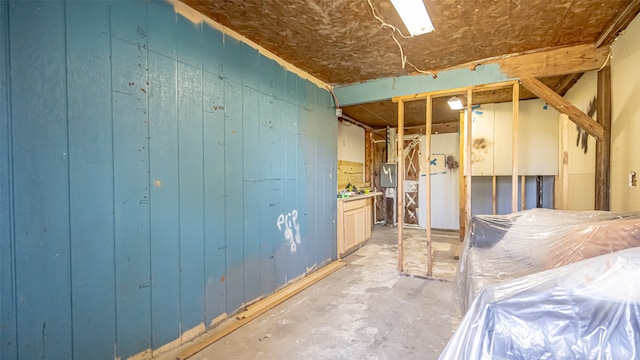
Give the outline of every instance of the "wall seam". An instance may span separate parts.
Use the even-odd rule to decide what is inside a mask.
[[[206,331],[207,326],[206,309],[207,300],[206,297],[207,296],[206,249],[206,182],[205,141],[205,113],[204,109],[205,95],[205,82],[204,78],[205,68],[205,61],[202,49],[200,53],[201,57],[200,81],[201,87],[201,126],[202,176],[202,240],[202,266],[203,278],[202,319]],[[200,43],[204,44],[204,27],[200,25]]]
[[[67,3],[65,0],[62,5],[63,7],[63,21],[65,29],[64,40],[65,68],[65,87],[64,85],[66,128],[66,145],[67,181],[67,201],[68,235],[69,257],[69,289],[70,325],[71,336],[70,340],[71,344],[71,357],[74,358],[74,327],[73,304],[73,260],[72,233],[71,204],[71,160],[70,148],[69,111],[69,83],[68,79],[69,73],[68,69],[69,57],[67,56],[68,48]]]
[[[112,28],[112,8],[110,3],[108,6],[108,12],[109,52],[109,66],[110,86],[111,122],[111,144],[112,180],[112,213],[115,214],[116,205],[115,172],[115,150],[114,141],[115,137],[113,111],[113,39]],[[115,316],[114,337],[114,359],[118,358],[118,308],[117,265],[116,227],[116,220],[114,215],[112,221],[113,239],[113,276],[114,280],[113,284],[114,294],[114,312]]]
[[[150,112],[150,93],[149,60],[149,43],[148,36],[145,36],[145,44],[144,49],[145,59],[146,111],[146,139],[145,139],[147,151],[147,184],[148,204],[147,208],[149,245],[148,249],[149,259],[149,265],[148,269],[149,279],[149,347],[152,349],[151,354],[153,354],[154,345],[153,318],[153,290],[154,288],[152,274],[153,276],[153,257],[152,246],[153,242],[152,235],[152,208],[153,204],[152,193],[151,155],[150,126],[151,119]],[[149,27],[149,5],[145,6],[146,31],[148,35]]]
[[[178,277],[179,287],[178,285],[179,297],[178,303],[179,309],[179,336],[182,344],[182,336],[183,332],[182,325],[182,316],[183,312],[182,301],[182,253],[182,237],[181,230],[182,226],[181,215],[181,178],[182,178],[180,170],[180,129],[180,88],[179,67],[180,63],[179,58],[179,50],[176,49],[175,75],[176,81],[176,92],[175,90],[176,98],[176,125],[178,173],[177,181],[178,195],[178,243]]]
[[[13,297],[12,302],[13,320],[15,327],[15,352],[18,359],[20,357],[19,352],[18,311],[17,278],[15,232],[15,209],[14,186],[13,137],[13,125],[12,127],[13,114],[11,90],[12,86],[11,69],[11,19],[9,1],[4,2],[6,9],[6,42],[7,50],[5,54],[6,57],[7,91],[6,95],[7,107],[6,111],[7,115],[7,133],[9,138],[7,142],[7,147],[8,169],[9,173],[8,184],[9,189],[8,194],[10,219],[9,224],[10,240],[9,238],[12,276],[11,288]]]

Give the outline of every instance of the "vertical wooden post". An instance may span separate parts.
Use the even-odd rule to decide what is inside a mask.
[[[512,139],[512,212],[517,212],[518,210],[518,146],[518,141],[519,109],[519,84],[517,81],[513,86],[512,102],[513,106],[512,114],[513,118]]]
[[[595,210],[610,210],[610,154],[611,132],[611,71],[610,66],[606,66],[597,72],[597,121],[603,125],[604,131],[603,140],[596,140],[595,196]]]
[[[466,167],[465,164],[465,136],[466,132],[465,121],[465,112],[460,110],[459,141],[460,150],[459,155],[460,157],[459,164],[459,217],[460,241],[463,241],[465,236],[466,222],[466,197],[465,174]]]
[[[404,142],[404,100],[398,100],[398,128],[396,145],[397,143],[397,189],[396,193],[397,203],[397,218],[398,250],[398,271],[402,273],[404,271],[403,248],[403,235],[404,213],[404,158],[403,154]]]
[[[525,210],[526,206],[525,201],[526,190],[525,192],[526,177],[527,176],[523,175],[521,177],[521,210]]]
[[[494,175],[493,174],[492,181],[492,214],[495,215],[496,215],[497,211],[497,182],[496,184],[497,177]]]
[[[569,163],[568,146],[569,119],[567,115],[561,113],[562,129],[562,155],[561,162],[562,160],[561,177],[561,198],[560,209],[566,210],[568,209],[569,175],[568,171],[569,169],[568,161]]]
[[[372,131],[369,129],[365,129],[365,135],[364,133],[365,139],[365,152],[364,175],[364,182],[369,184],[369,186],[373,187],[373,183],[371,174],[373,166],[373,152]]]
[[[432,99],[431,95],[428,95],[426,101],[426,108],[425,147],[424,151],[426,155],[426,160],[427,168],[425,172],[426,176],[425,183],[425,198],[426,202],[425,206],[426,212],[426,229],[427,251],[427,276],[432,276],[432,249],[431,226],[431,180],[430,171],[431,149],[432,116]]]
[[[465,189],[466,193],[465,198],[465,223],[469,225],[471,217],[471,186],[472,174],[471,159],[472,137],[472,90],[467,88],[466,124],[466,129],[467,135],[466,142],[465,165],[467,172],[467,176],[465,182]],[[469,231],[468,226],[466,231]]]

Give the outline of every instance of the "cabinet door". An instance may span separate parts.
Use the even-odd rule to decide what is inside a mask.
[[[366,240],[366,213],[365,208],[361,208],[355,211],[355,223],[356,228],[355,241],[355,245],[362,243]]]
[[[357,220],[356,222],[357,214],[357,210],[352,210],[350,211],[344,212],[344,223],[343,221],[344,235],[343,239],[344,241],[344,252],[354,246],[357,242]]]
[[[365,235],[364,233],[365,240],[369,239],[371,237],[372,225],[372,209],[371,205],[369,205],[364,208],[365,222]]]

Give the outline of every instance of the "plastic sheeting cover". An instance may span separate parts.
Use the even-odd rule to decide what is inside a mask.
[[[632,248],[596,257],[565,266],[486,287],[476,299],[464,317],[459,327],[438,359],[610,359],[615,360],[640,358],[640,248]]]
[[[532,209],[508,215],[479,215],[472,218],[456,276],[456,284],[461,297],[463,310],[467,309],[472,301],[485,286],[555,268],[619,250],[640,246],[640,213],[616,213],[601,211],[580,212],[543,209]]]

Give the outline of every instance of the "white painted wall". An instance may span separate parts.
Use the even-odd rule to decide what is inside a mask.
[[[568,141],[568,210],[593,210],[595,205],[595,152],[596,140],[591,136],[589,136],[586,155],[580,145],[576,146],[578,131],[576,125],[572,122],[568,120],[563,120],[566,116],[559,116],[559,122],[560,136],[562,136],[562,121],[568,121],[568,133],[567,137]],[[565,94],[564,98],[586,113],[590,102],[596,96],[597,88],[597,72],[589,72],[584,74],[572,88]]]
[[[519,119],[518,146],[519,156],[518,160],[519,168],[519,175],[558,175],[558,149],[559,145],[558,130],[558,112],[550,106],[546,106],[545,101],[538,99],[533,99],[519,102]],[[511,109],[507,112],[511,115]]]
[[[360,127],[344,121],[339,123],[338,130],[338,160],[350,161],[355,162],[360,162],[364,164],[365,158],[365,133],[364,129]]]
[[[628,185],[628,173],[632,170],[640,175],[640,151],[635,146],[639,144],[637,136],[640,136],[640,72],[638,68],[640,61],[640,18],[636,17],[619,38],[613,43],[611,60],[612,82],[612,134],[611,163],[611,210],[616,211],[635,211],[640,210],[640,188],[631,189]]]
[[[459,230],[459,168],[451,171],[447,171],[443,174],[438,169],[437,174],[431,174],[431,227],[438,229],[446,229]],[[458,133],[453,133],[449,134],[439,134],[431,136],[431,154],[443,154],[453,156],[456,161],[460,162],[459,149],[459,137]],[[424,204],[426,195],[426,174],[425,169],[435,167],[426,165],[426,158],[423,152],[426,136],[421,136],[421,148],[420,155],[421,157],[419,187],[419,200],[420,204]],[[426,225],[426,209],[422,206],[419,210],[419,225],[424,228]]]
[[[519,108],[519,131],[518,135],[519,165],[518,175],[558,175],[558,113],[539,99],[530,100],[520,101]],[[472,120],[472,175],[476,176],[489,175],[512,175],[512,102],[495,104],[487,104],[474,109]]]
[[[365,133],[364,129],[360,127],[344,121],[338,123],[337,145],[338,147],[338,160],[341,160],[355,162],[363,163],[363,182],[364,180],[365,146]]]
[[[472,176],[478,176],[493,175],[495,170],[495,147],[500,145],[496,144],[495,133],[495,104],[486,104],[472,110],[472,143],[471,162]]]

